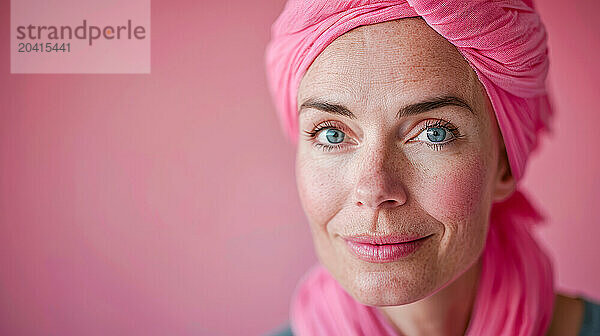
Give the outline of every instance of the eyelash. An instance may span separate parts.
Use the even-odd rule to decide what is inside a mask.
[[[441,119],[437,119],[435,120],[429,119],[423,127],[419,131],[416,136],[410,139],[411,140],[415,138],[428,128],[443,128],[449,131],[453,135],[452,139],[442,143],[433,143],[424,142],[427,146],[436,151],[441,150],[443,146],[456,140],[465,137],[460,132],[458,128],[448,121]],[[303,131],[304,134],[312,141],[314,146],[324,151],[330,152],[343,146],[340,145],[330,145],[319,143],[314,140],[319,132],[326,129],[336,129],[345,133],[343,127],[336,126],[332,121],[326,121],[320,124],[314,124],[312,131]]]
[[[342,145],[330,145],[319,143],[314,140],[319,132],[326,129],[336,129],[341,131],[345,133],[342,127],[337,126],[331,121],[326,121],[320,124],[314,124],[312,131],[303,131],[306,136],[312,141],[315,147],[328,152],[338,149]]]
[[[430,120],[432,119],[426,121],[426,124],[421,128],[417,134],[417,136],[421,134],[425,129],[431,128],[443,128],[451,132],[453,136],[450,140],[440,143],[433,143],[423,142],[431,148],[436,151],[441,150],[443,146],[456,140],[465,137],[460,132],[458,128],[448,121],[442,119]],[[416,136],[410,139],[413,140]]]

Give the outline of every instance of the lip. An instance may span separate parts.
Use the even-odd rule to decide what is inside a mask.
[[[433,235],[433,234],[424,237],[412,236],[382,236],[382,237],[363,235],[364,236],[357,236],[343,237],[351,253],[361,260],[374,263],[381,263],[392,262],[408,256],[414,253],[422,246],[425,241]]]

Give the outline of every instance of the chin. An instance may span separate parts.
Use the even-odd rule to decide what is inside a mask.
[[[374,271],[364,271],[346,275],[347,281],[338,281],[343,288],[357,301],[365,305],[374,306],[395,306],[409,304],[420,300],[427,297],[435,292],[436,287],[430,278],[420,276],[416,277],[412,274],[406,272]]]

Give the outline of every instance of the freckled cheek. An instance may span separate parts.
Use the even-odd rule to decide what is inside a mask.
[[[472,220],[479,215],[485,200],[484,200],[486,172],[485,167],[481,160],[475,158],[470,160],[459,160],[437,167],[429,172],[428,176],[423,176],[424,185],[425,187],[421,189],[419,197],[423,205],[430,214],[443,223],[459,223]]]
[[[308,159],[298,158],[296,169],[296,178],[299,195],[303,208],[310,222],[311,226],[317,226],[320,230],[325,230],[327,223],[335,214],[343,204],[343,196],[346,192],[346,187],[343,183],[343,174],[340,167],[334,167]]]

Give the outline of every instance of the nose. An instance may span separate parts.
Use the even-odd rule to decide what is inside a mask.
[[[360,207],[368,207],[374,209],[397,207],[407,202],[407,194],[400,177],[402,160],[396,160],[387,154],[385,150],[380,148],[375,150],[370,150],[364,158],[362,166],[360,167],[356,185],[354,191],[356,205]]]

